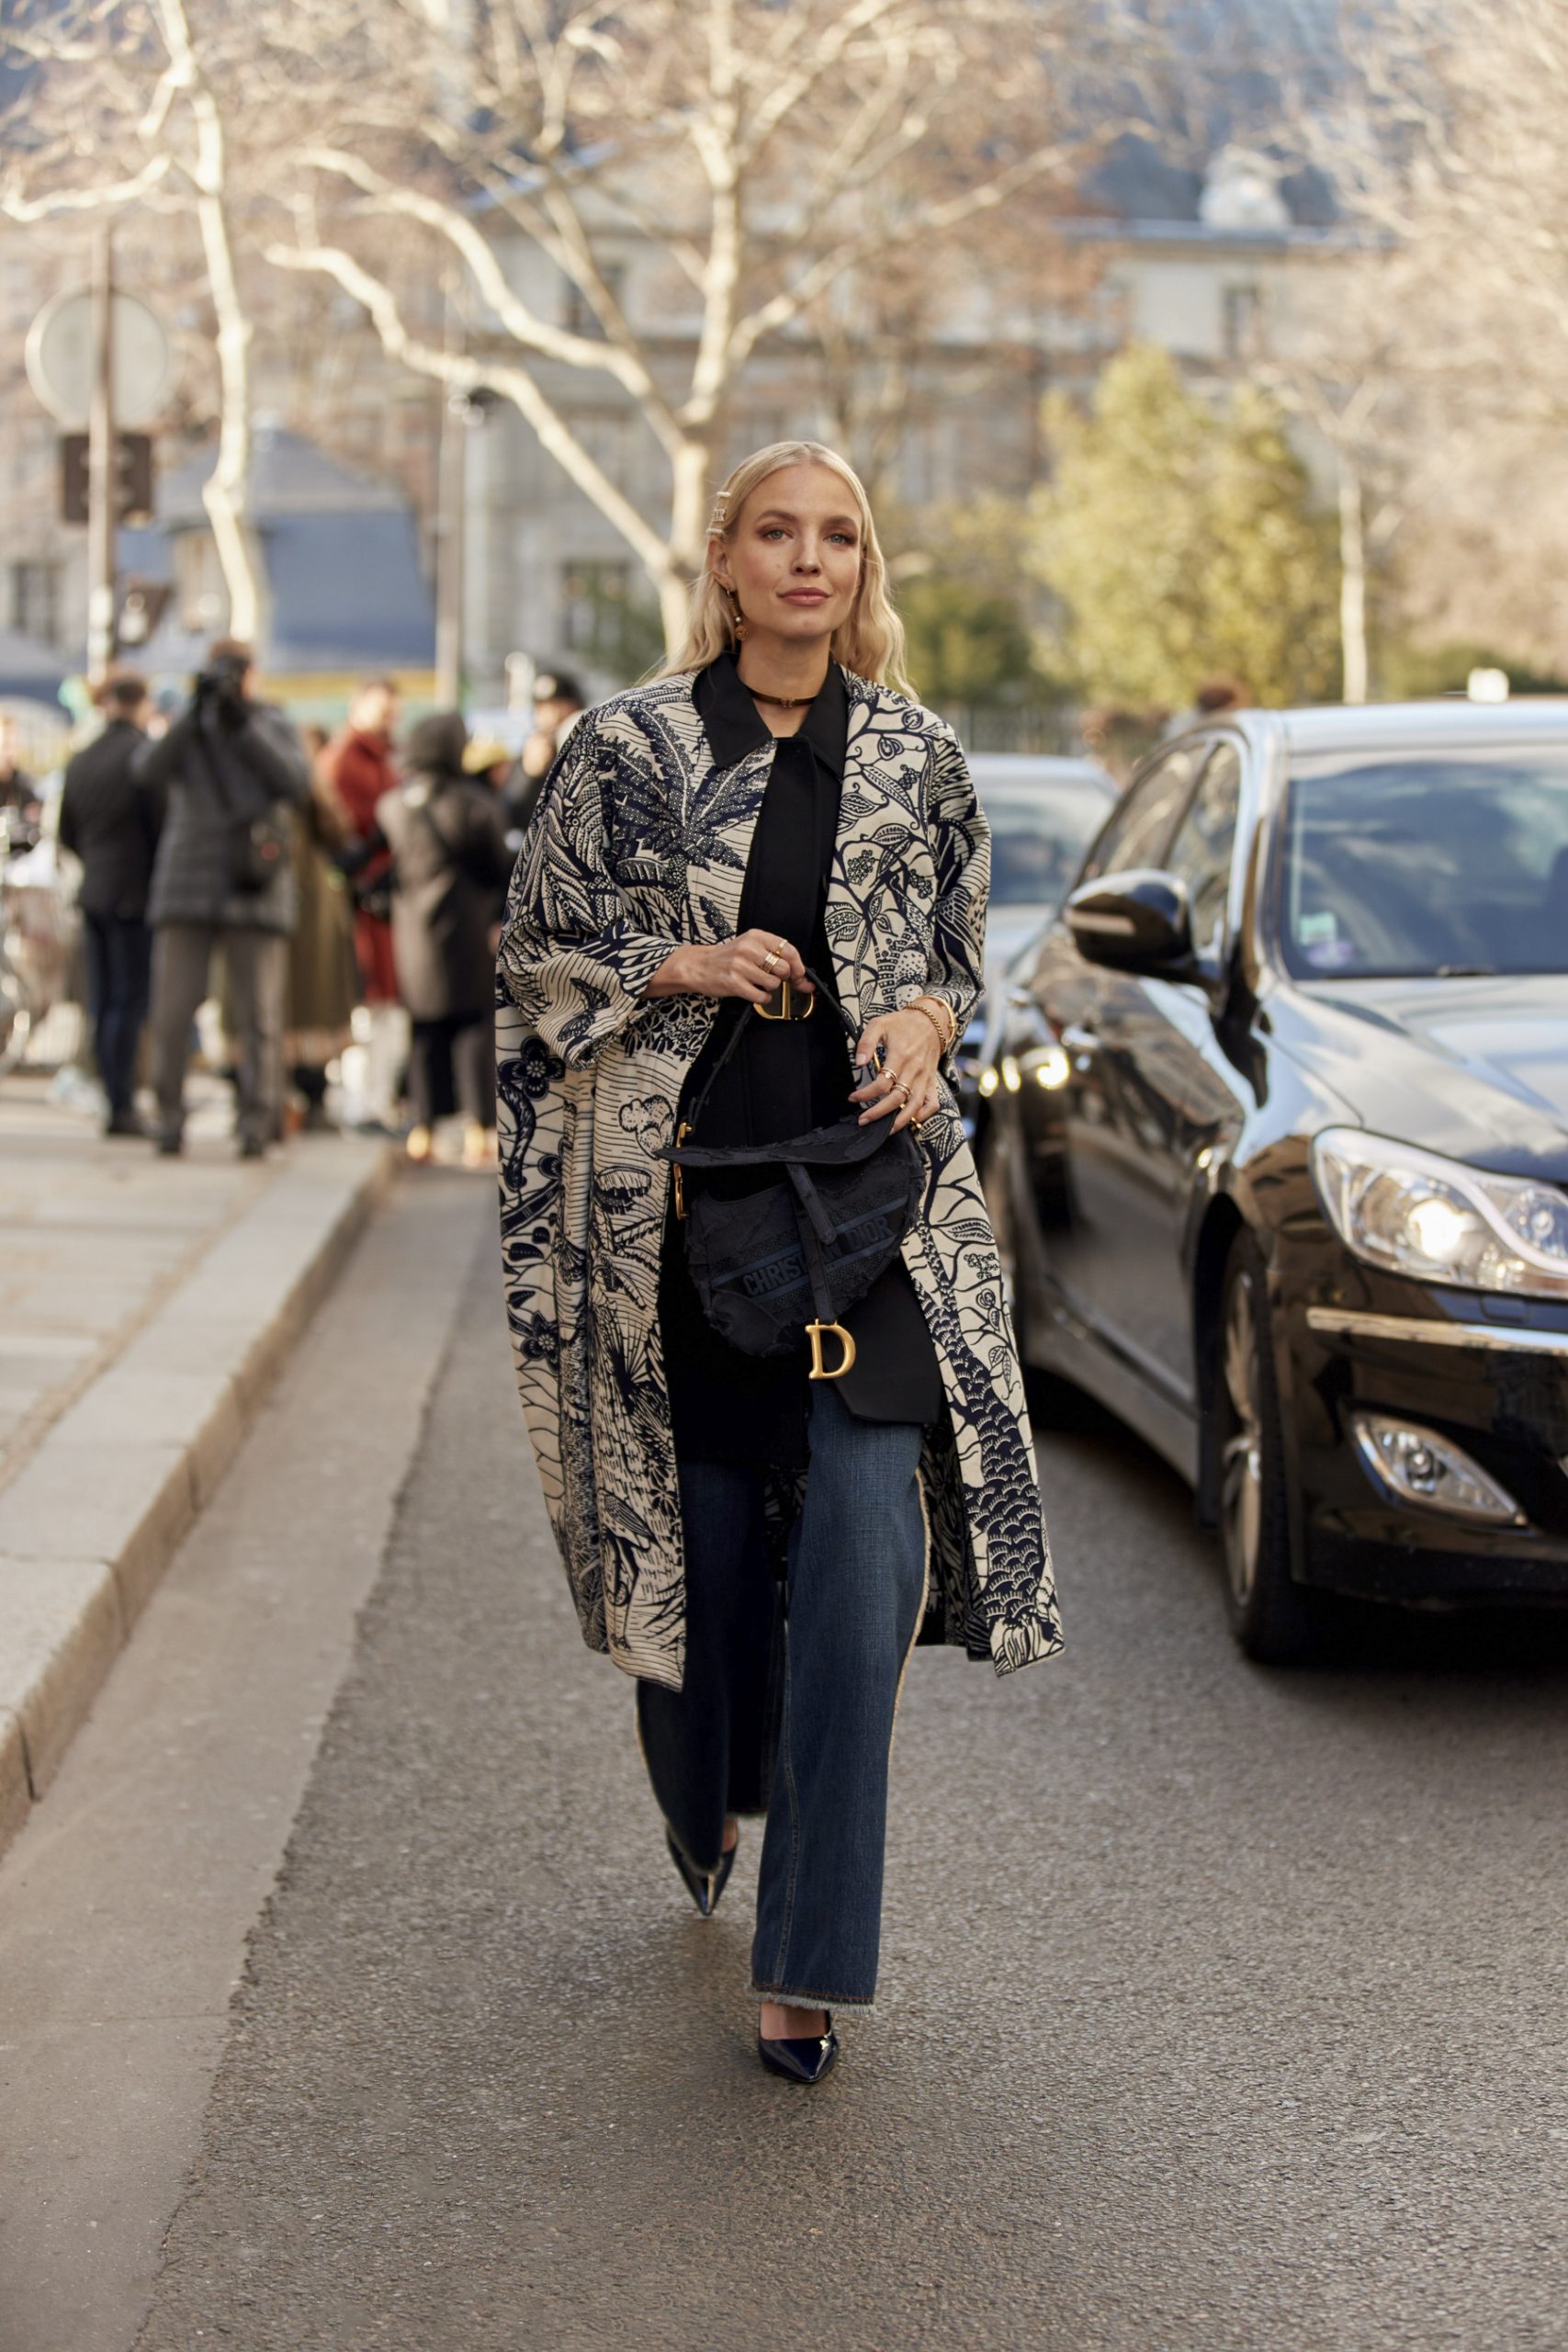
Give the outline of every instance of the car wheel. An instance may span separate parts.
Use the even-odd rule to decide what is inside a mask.
[[[1219,1513],[1228,1612],[1233,1633],[1246,1655],[1260,1663],[1286,1668],[1326,1661],[1336,1648],[1336,1610],[1333,1599],[1303,1587],[1292,1577],[1290,1561],[1291,1500],[1281,1433],[1264,1263],[1255,1240],[1244,1233],[1233,1249],[1225,1270],[1213,1403],[1220,1477]]]

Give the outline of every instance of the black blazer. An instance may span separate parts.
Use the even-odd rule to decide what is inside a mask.
[[[164,796],[158,788],[141,786],[133,775],[134,763],[148,740],[130,720],[116,719],[71,760],[65,771],[59,831],[60,843],[83,861],[84,876],[79,901],[85,914],[127,920],[144,919],[155,853],[164,811]]]
[[[499,798],[493,788],[452,773],[416,772],[377,804],[377,821],[395,857],[392,938],[400,993],[412,1018],[418,1021],[489,1018],[493,1003],[495,966],[490,934],[501,920],[513,861],[506,847]]]

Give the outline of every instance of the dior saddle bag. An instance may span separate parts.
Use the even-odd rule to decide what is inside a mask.
[[[853,1338],[840,1320],[892,1262],[917,1213],[926,1174],[921,1154],[908,1128],[893,1132],[891,1116],[863,1126],[855,1114],[787,1140],[751,1147],[710,1147],[692,1140],[715,1082],[736,1049],[747,1024],[739,1019],[671,1146],[659,1154],[673,1164],[676,1216],[683,1220],[689,1269],[705,1315],[720,1336],[746,1355],[778,1356],[798,1348],[803,1332],[810,1351],[810,1379],[841,1378],[856,1360]],[[739,1198],[726,1198],[705,1185],[686,1196],[685,1174],[770,1170],[774,1179]],[[840,1361],[829,1365],[824,1359],[824,1340],[837,1340]],[[852,1041],[856,1034],[841,1006],[833,1005]],[[825,1001],[834,1001],[809,973]]]

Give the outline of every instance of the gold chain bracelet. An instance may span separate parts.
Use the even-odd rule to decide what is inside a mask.
[[[920,1012],[928,1019],[938,1035],[942,1057],[945,1057],[951,1050],[957,1033],[957,1020],[952,1007],[942,999],[923,996],[913,1001],[908,1009]],[[945,1024],[938,1019],[937,1011],[938,1007],[948,1017]]]

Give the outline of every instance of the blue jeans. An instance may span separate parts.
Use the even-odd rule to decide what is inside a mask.
[[[84,912],[83,943],[99,1077],[112,1113],[125,1114],[132,1108],[138,1051],[148,1012],[151,989],[152,933],[142,920]]]
[[[899,1679],[918,1627],[925,1577],[925,1534],[917,1479],[923,1430],[916,1424],[859,1421],[826,1382],[812,1386],[806,1498],[790,1537],[784,1590],[776,1588],[763,1545],[763,1471],[723,1463],[686,1462],[680,1470],[686,1563],[687,1658],[683,1690],[637,1684],[637,1724],[655,1796],[678,1844],[699,1871],[717,1866],[726,1813],[766,1809],[752,1958],[753,1990],[798,2006],[863,2007],[874,1998],[879,1947],[889,1755]]]

